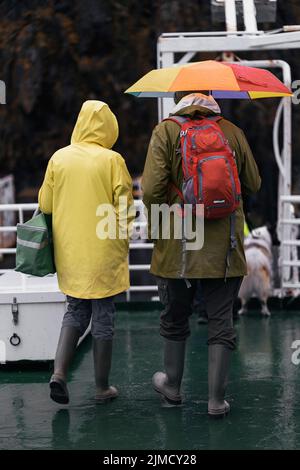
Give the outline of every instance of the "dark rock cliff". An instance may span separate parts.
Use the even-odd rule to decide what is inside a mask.
[[[0,79],[7,83],[7,105],[0,105],[0,174],[14,172],[18,193],[28,187],[36,187],[40,185],[47,162],[52,153],[60,147],[68,144],[76,116],[83,101],[87,99],[100,99],[108,102],[118,118],[120,126],[120,136],[116,149],[124,155],[132,175],[141,172],[151,131],[157,120],[157,100],[137,99],[123,94],[124,90],[139,77],[156,66],[156,41],[160,33],[176,31],[204,31],[224,29],[224,25],[211,25],[210,2],[206,0],[153,0],[105,0],[5,0],[0,2]],[[224,114],[245,130],[265,181],[259,196],[259,209],[262,219],[274,219],[276,207],[277,170],[272,151],[272,126],[277,100],[254,102],[222,102]],[[261,25],[261,29],[272,29],[283,25],[300,23],[300,4],[295,0],[278,0],[277,24]],[[291,62],[293,79],[300,78],[299,51],[293,50],[282,52],[278,51],[247,54],[248,58],[282,58]],[[300,141],[298,132],[300,120],[299,106],[293,106],[294,122],[293,154],[295,191],[300,192],[300,186],[298,182]],[[199,55],[197,59],[214,58],[211,54]]]

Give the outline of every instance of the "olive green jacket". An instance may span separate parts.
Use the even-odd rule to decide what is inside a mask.
[[[143,201],[148,211],[148,220],[150,220],[151,204],[172,204],[181,202],[175,191],[170,191],[170,181],[181,189],[183,177],[181,158],[176,151],[180,146],[180,127],[173,121],[163,121],[154,128],[149,146],[143,175],[142,184],[144,194]],[[186,251],[184,278],[221,278],[225,277],[226,259],[230,242],[230,216],[220,219],[204,219],[204,244],[201,250],[190,250]],[[255,161],[243,131],[223,117],[218,123],[229,142],[231,149],[234,151],[242,190],[242,194],[248,195],[259,190],[261,181]],[[177,278],[182,277],[183,244],[181,240],[175,239],[172,230],[170,239],[161,239],[153,240],[155,244],[153,252],[150,272],[155,275],[167,278]],[[235,233],[237,244],[236,249],[232,251],[227,277],[243,276],[247,274],[247,269],[243,245],[244,231],[244,221],[243,204],[241,199],[240,205],[236,211]],[[187,115],[192,117],[197,113],[204,115],[214,114],[209,109],[193,105],[182,109],[175,114],[180,115]]]

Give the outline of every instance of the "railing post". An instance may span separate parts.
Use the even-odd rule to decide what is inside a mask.
[[[235,0],[223,0],[225,1],[225,5],[224,6],[225,10],[226,28],[227,32],[236,32],[237,30],[237,22],[236,7]]]
[[[300,204],[300,196],[292,195],[284,195],[280,197],[280,202],[282,218],[278,221],[283,235],[281,241],[282,248],[281,253],[282,258],[280,264],[282,271],[288,270],[289,276],[281,275],[281,293],[283,296],[286,289],[293,289],[293,295],[298,295],[300,286],[299,279],[299,267],[300,263],[298,257],[298,248],[300,245],[300,240],[298,239],[300,219],[295,217],[291,208],[293,204]],[[289,207],[287,212],[284,206]],[[287,247],[289,251],[285,251]]]

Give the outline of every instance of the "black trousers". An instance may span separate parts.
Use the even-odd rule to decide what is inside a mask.
[[[184,341],[190,334],[189,317],[192,313],[192,306],[197,286],[197,282],[201,282],[201,288],[205,307],[208,318],[208,344],[222,344],[233,350],[236,345],[236,335],[233,326],[233,318],[232,311],[234,303],[238,295],[239,290],[243,277],[239,277],[227,278],[226,282],[222,279],[191,279],[187,280],[181,279],[173,279],[157,277],[158,289],[160,300],[164,307],[160,319],[160,334],[167,339],[177,341]]]

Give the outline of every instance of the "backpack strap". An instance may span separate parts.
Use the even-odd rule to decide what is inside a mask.
[[[236,219],[236,212],[234,211],[230,216],[230,244],[227,252],[226,259],[226,264],[224,281],[226,282],[227,277],[230,266],[230,260],[232,253],[236,248],[237,244],[235,233]],[[217,124],[222,118],[221,114],[217,116],[210,116],[206,118],[216,122]]]
[[[226,265],[224,281],[226,282],[227,277],[230,266],[230,261],[231,255],[234,249],[236,248],[237,244],[235,233],[236,217],[236,212],[234,211],[230,216],[230,244],[226,257]]]
[[[169,190],[173,189],[183,202],[184,202],[184,198],[182,193],[173,182],[170,182],[169,185]]]
[[[183,124],[189,121],[190,119],[189,117],[176,115],[172,115],[167,118],[163,119],[163,121],[171,121],[176,122],[181,128],[182,124]]]
[[[164,121],[172,121],[179,125],[180,127],[181,128],[183,124],[184,124],[189,121],[191,119],[185,116],[177,116],[173,115],[175,116],[171,116],[163,120]],[[182,193],[173,182],[170,182],[169,185],[169,192],[172,188],[174,190],[181,200],[183,204],[184,202],[184,198]],[[181,154],[181,145],[176,152],[177,153],[181,155],[183,157]],[[180,137],[181,139],[181,134]]]

